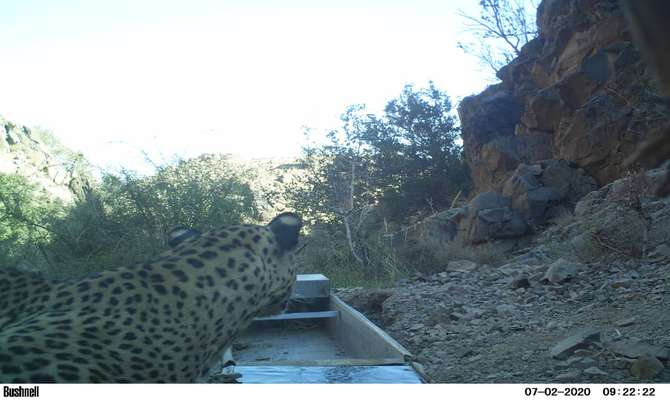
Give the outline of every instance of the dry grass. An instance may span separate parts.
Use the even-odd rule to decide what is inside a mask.
[[[388,244],[378,240],[370,240],[366,243],[370,261],[368,265],[362,266],[352,255],[343,232],[320,229],[310,233],[306,240],[308,244],[298,257],[299,273],[321,273],[328,277],[335,287],[390,287],[400,278],[407,276],[408,272],[394,249]]]
[[[475,262],[479,264],[486,264],[496,266],[504,264],[510,257],[508,253],[501,247],[499,243],[487,243],[475,246],[465,246],[458,242],[440,243],[433,241],[413,241],[407,241],[399,250],[400,258],[405,264],[409,265],[411,270],[428,274],[444,271],[449,261],[467,260]]]
[[[540,235],[537,242],[545,248],[547,255],[553,258],[564,258],[587,263],[609,261],[619,259],[640,258],[642,254],[642,248],[644,244],[644,229],[643,225],[634,213],[629,210],[620,212],[612,219],[605,219],[599,214],[580,217],[572,215],[554,221],[554,225]]]

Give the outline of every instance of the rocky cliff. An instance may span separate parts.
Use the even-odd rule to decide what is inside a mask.
[[[459,108],[466,158],[472,172],[476,192],[499,190],[520,164],[533,164],[545,159],[562,159],[583,170],[601,186],[621,177],[625,171],[623,162],[652,130],[668,118],[668,112],[657,91],[651,74],[631,41],[631,35],[617,0],[543,0],[538,10],[537,17],[539,36],[524,47],[521,56],[500,71],[499,76],[502,82],[489,88],[481,94],[464,99]]]
[[[7,174],[17,173],[25,177],[51,198],[58,199],[65,202],[71,202],[77,197],[82,195],[84,188],[89,185],[90,177],[86,161],[83,156],[68,149],[58,142],[49,132],[16,124],[0,117],[0,173]]]
[[[459,107],[465,156],[472,172],[476,196],[464,207],[442,213],[436,220],[441,224],[441,240],[457,240],[469,245],[521,237],[534,232],[556,217],[571,214],[578,201],[590,192],[624,177],[632,171],[624,164],[640,143],[646,140],[670,118],[670,114],[651,72],[632,43],[630,31],[617,0],[542,0],[537,15],[539,36],[524,47],[519,57],[498,72],[501,83],[489,87],[483,93],[464,99]]]

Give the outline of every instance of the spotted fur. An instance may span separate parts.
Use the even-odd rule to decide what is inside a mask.
[[[70,282],[51,282],[38,276],[20,272],[0,271],[0,382],[192,382],[205,373],[238,334],[245,329],[255,316],[279,306],[289,298],[295,277],[295,268],[292,260],[301,227],[300,218],[292,213],[282,213],[266,226],[235,225],[185,238],[152,262],[106,271]]]

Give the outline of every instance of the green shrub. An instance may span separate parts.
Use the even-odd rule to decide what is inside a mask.
[[[104,175],[101,182],[86,190],[82,197],[68,206],[52,201],[20,175],[0,175],[0,265],[4,267],[18,267],[40,271],[55,277],[67,277],[83,275],[90,272],[118,267],[150,259],[166,247],[167,232],[179,225],[205,230],[229,224],[255,222],[259,219],[258,204],[250,183],[253,178],[252,172],[232,163],[224,156],[206,155],[190,160],[183,160],[171,165],[159,166],[155,174],[144,177],[128,172]]]
[[[52,241],[46,249],[53,259],[53,274],[71,276],[146,261],[165,249],[167,233],[175,227],[181,225],[204,230],[231,224],[257,221],[258,215],[254,194],[246,180],[246,171],[233,166],[224,156],[206,155],[198,158],[160,167],[154,175],[143,177],[127,172],[118,175],[108,174],[104,176],[100,185],[88,191],[84,199],[76,203],[65,218],[53,220],[51,224],[59,240]]]
[[[45,195],[39,191],[36,185],[32,184],[24,177],[17,174],[0,174],[0,268],[11,267],[18,267],[23,269],[42,270],[48,261],[45,256],[44,248],[54,237],[49,225],[48,218],[52,218],[62,216],[65,210],[64,206],[58,202],[51,200]]]

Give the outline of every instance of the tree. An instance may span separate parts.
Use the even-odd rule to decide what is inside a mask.
[[[317,220],[339,225],[345,232],[345,236],[353,257],[364,267],[370,262],[366,239],[373,214],[381,215],[385,220],[400,224],[416,213],[433,212],[438,209],[448,207],[453,197],[460,191],[467,191],[470,185],[468,172],[463,159],[461,148],[457,141],[459,133],[448,96],[442,92],[431,82],[428,88],[416,89],[408,84],[399,97],[389,101],[381,115],[369,114],[363,105],[352,105],[341,116],[342,126],[328,133],[328,144],[305,147],[302,160],[304,173],[301,181],[288,195],[293,206],[303,214],[307,220]]]
[[[538,33],[535,20],[535,13],[538,7],[537,0],[480,0],[480,16],[474,16],[468,15],[461,11],[459,14],[465,21],[466,30],[472,33],[477,42],[459,42],[458,46],[465,52],[478,58],[483,65],[493,70],[496,75],[499,70],[521,54],[521,48],[528,42],[536,37]]]
[[[297,210],[308,223],[318,221],[328,224],[342,224],[351,254],[358,263],[365,267],[369,262],[368,252],[361,236],[361,229],[375,201],[370,179],[372,175],[371,164],[361,143],[357,138],[360,129],[359,120],[353,116],[365,107],[356,105],[349,107],[341,117],[343,124],[342,130],[334,130],[328,133],[328,144],[319,146],[307,146],[303,148],[303,156],[301,163],[303,173],[287,193],[286,196],[293,209]],[[308,138],[311,132],[308,128],[305,133]]]
[[[453,114],[450,98],[430,81],[428,88],[416,90],[412,85],[406,85],[399,97],[390,101],[385,108],[383,118],[371,117],[361,139],[370,146],[377,184],[381,191],[380,203],[385,208],[385,212],[392,220],[401,220],[414,213],[426,211],[431,212],[448,207],[453,197],[460,191],[469,191],[469,173],[462,157],[462,149],[458,142],[460,132]]]

